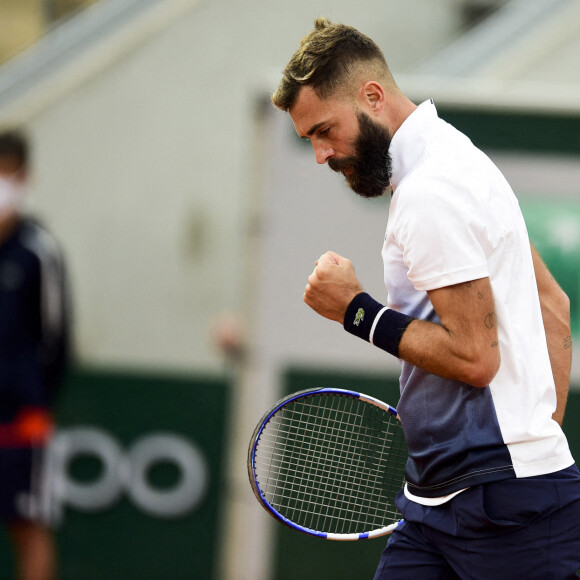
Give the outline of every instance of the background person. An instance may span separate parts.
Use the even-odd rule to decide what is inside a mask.
[[[405,487],[396,498],[405,523],[393,533],[379,563],[375,579],[452,579],[575,578],[580,564],[580,477],[561,427],[569,381],[571,354],[569,302],[531,245],[514,192],[494,164],[463,135],[438,117],[433,100],[415,105],[398,89],[379,46],[355,29],[320,18],[294,54],[272,99],[276,107],[289,112],[298,135],[311,141],[317,162],[343,174],[350,188],[366,198],[393,192],[382,253],[389,308],[365,294],[350,261],[330,251],[319,258],[305,288],[304,301],[321,315],[344,325],[345,329],[401,359],[401,397],[397,406],[409,448]]]
[[[62,255],[53,237],[36,221],[23,215],[24,194],[29,172],[29,147],[24,134],[14,131],[0,133],[0,513],[14,547],[18,578],[22,580],[49,580],[56,577],[56,554],[52,534],[46,522],[46,476],[44,453],[53,428],[52,407],[68,361],[69,325],[68,304]]]

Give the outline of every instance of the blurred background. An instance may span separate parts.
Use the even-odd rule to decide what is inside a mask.
[[[328,168],[316,166],[310,147],[299,141],[287,116],[273,109],[269,101],[285,64],[320,14],[356,27],[379,43],[403,91],[417,103],[433,96],[441,116],[462,130],[500,166],[519,198],[532,239],[571,300],[576,343],[580,325],[580,0],[292,0],[0,0],[0,127],[24,127],[33,146],[30,206],[62,242],[73,290],[75,365],[64,386],[58,404],[59,437],[69,451],[57,467],[56,509],[60,578],[68,579],[346,580],[372,577],[385,540],[336,545],[296,534],[271,521],[252,496],[246,473],[246,449],[255,424],[265,410],[285,392],[316,386],[351,387],[397,404],[398,364],[388,356],[346,336],[339,327],[319,318],[302,303],[303,288],[317,258],[329,248],[351,258],[366,289],[384,302],[381,253],[389,200],[359,201]],[[565,429],[574,453],[580,455],[580,364],[575,356]],[[12,561],[7,540],[0,542],[0,577],[9,577]]]

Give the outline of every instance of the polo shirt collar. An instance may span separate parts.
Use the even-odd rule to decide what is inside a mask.
[[[402,180],[411,170],[423,154],[426,141],[426,130],[439,118],[433,100],[429,99],[420,104],[406,119],[393,136],[389,150],[392,162],[392,171],[391,184],[394,191]]]

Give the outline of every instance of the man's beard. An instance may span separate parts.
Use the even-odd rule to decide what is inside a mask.
[[[389,149],[391,138],[387,130],[381,125],[373,121],[368,115],[360,111],[356,113],[359,127],[359,133],[353,145],[354,151],[354,156],[338,160],[334,158],[328,159],[328,165],[333,171],[340,172],[348,171],[345,176],[348,186],[355,192],[365,198],[373,198],[382,196],[390,185],[390,181],[392,173],[392,164]]]

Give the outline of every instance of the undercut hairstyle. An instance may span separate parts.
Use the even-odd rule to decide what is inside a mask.
[[[28,141],[25,135],[21,132],[17,130],[7,130],[0,133],[0,158],[11,158],[15,160],[19,169],[24,170],[28,169],[29,157],[29,150]]]
[[[369,80],[374,80],[384,83],[387,89],[397,90],[383,53],[376,43],[353,27],[333,23],[326,18],[320,17],[315,22],[315,28],[301,40],[299,47],[290,60],[283,72],[283,77],[272,97],[273,104],[281,110],[288,111],[295,103],[302,87],[310,85],[319,98],[326,99],[342,91],[346,94],[357,90],[355,84]]]

